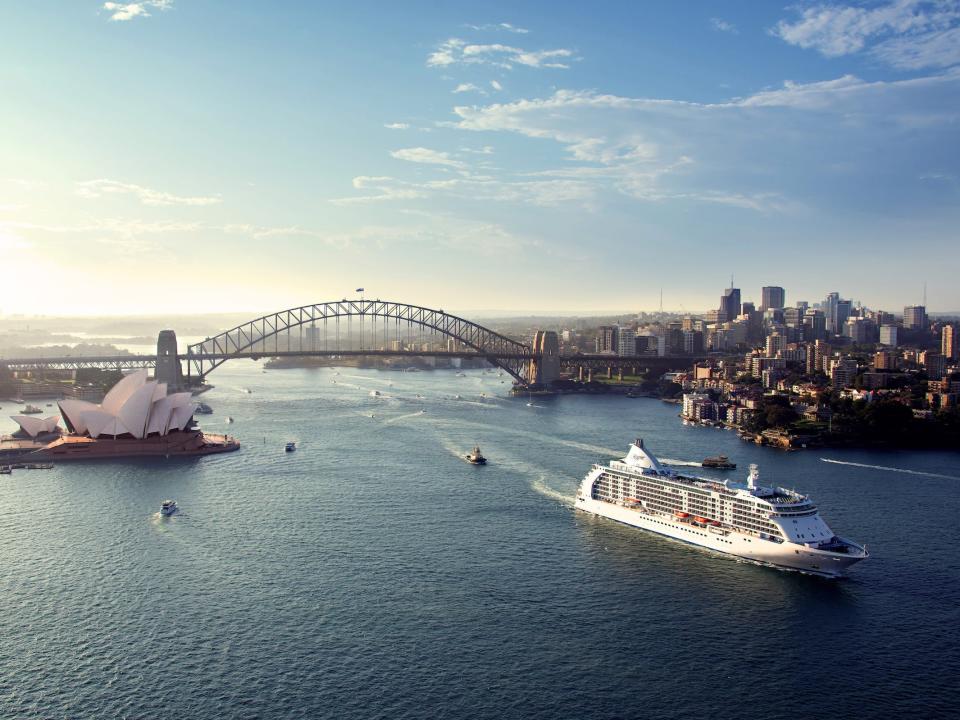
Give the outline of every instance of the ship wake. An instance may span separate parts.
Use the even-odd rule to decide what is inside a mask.
[[[948,475],[908,469],[844,461],[837,460],[821,457],[820,460],[827,463],[857,467],[882,471],[929,477],[952,480],[960,480],[960,477]]]

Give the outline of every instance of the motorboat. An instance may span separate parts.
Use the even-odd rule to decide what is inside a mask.
[[[465,456],[465,459],[470,463],[476,465],[485,465],[487,461],[485,457],[482,454],[479,445],[476,445],[472,451]]]
[[[287,442],[285,446],[285,451],[288,452],[292,452],[296,450],[296,442]]]
[[[175,500],[164,500],[161,504],[160,512],[161,516],[167,517],[171,516],[176,513],[179,509]]]
[[[26,415],[33,414],[39,414],[43,413],[43,409],[31,404],[27,404],[22,411],[22,414]]]
[[[207,404],[202,402],[197,404],[195,412],[197,414],[206,415],[213,414],[213,409]]]
[[[225,423],[230,424],[234,422],[234,420],[231,416],[227,416],[225,419]]]

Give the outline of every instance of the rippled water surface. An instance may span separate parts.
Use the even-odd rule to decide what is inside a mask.
[[[200,418],[205,428],[235,434],[244,445],[238,453],[198,459],[76,464],[0,477],[0,718],[434,718],[710,718],[956,717],[960,578],[960,454],[813,450],[788,454],[743,443],[729,432],[680,425],[676,406],[645,399],[581,397],[509,398],[509,378],[482,371],[401,373],[344,369],[267,371],[250,362],[225,365],[210,378],[218,386],[203,397],[216,414]],[[571,510],[574,489],[591,464],[621,454],[638,434],[661,457],[684,462],[723,452],[740,465],[736,477],[757,461],[764,479],[811,493],[834,531],[867,544],[873,556],[841,581],[828,581],[741,563]],[[477,468],[459,457],[479,442],[491,465]],[[183,513],[161,520],[155,512],[164,498],[177,498]],[[283,452],[287,440],[299,442],[296,453]]]

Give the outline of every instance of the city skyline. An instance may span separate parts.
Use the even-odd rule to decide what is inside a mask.
[[[68,4],[42,1],[5,7],[0,14],[10,34],[1,52],[0,88],[11,102],[0,123],[0,245],[5,267],[0,313],[80,315],[266,311],[348,296],[361,285],[374,295],[463,313],[617,313],[660,308],[694,314],[714,307],[732,272],[744,300],[761,304],[761,286],[785,287],[788,303],[817,302],[834,289],[870,307],[895,312],[924,301],[930,313],[960,311],[960,290],[951,279],[960,207],[960,100],[960,3],[901,2],[667,6],[610,4],[601,15],[572,4],[406,5],[324,9],[293,3],[279,13],[263,3],[156,0],[119,3],[87,0]]]

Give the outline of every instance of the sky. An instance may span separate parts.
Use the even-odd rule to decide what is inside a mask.
[[[960,0],[852,2],[363,2],[339,3],[190,0],[35,0],[0,4],[0,313],[76,315],[267,311],[354,296],[356,287],[375,297],[461,312],[602,312],[658,309],[694,312],[715,307],[732,274],[745,299],[759,301],[761,285],[785,286],[788,302],[821,300],[831,290],[873,308],[899,311],[924,299],[932,311],[960,310]]]

